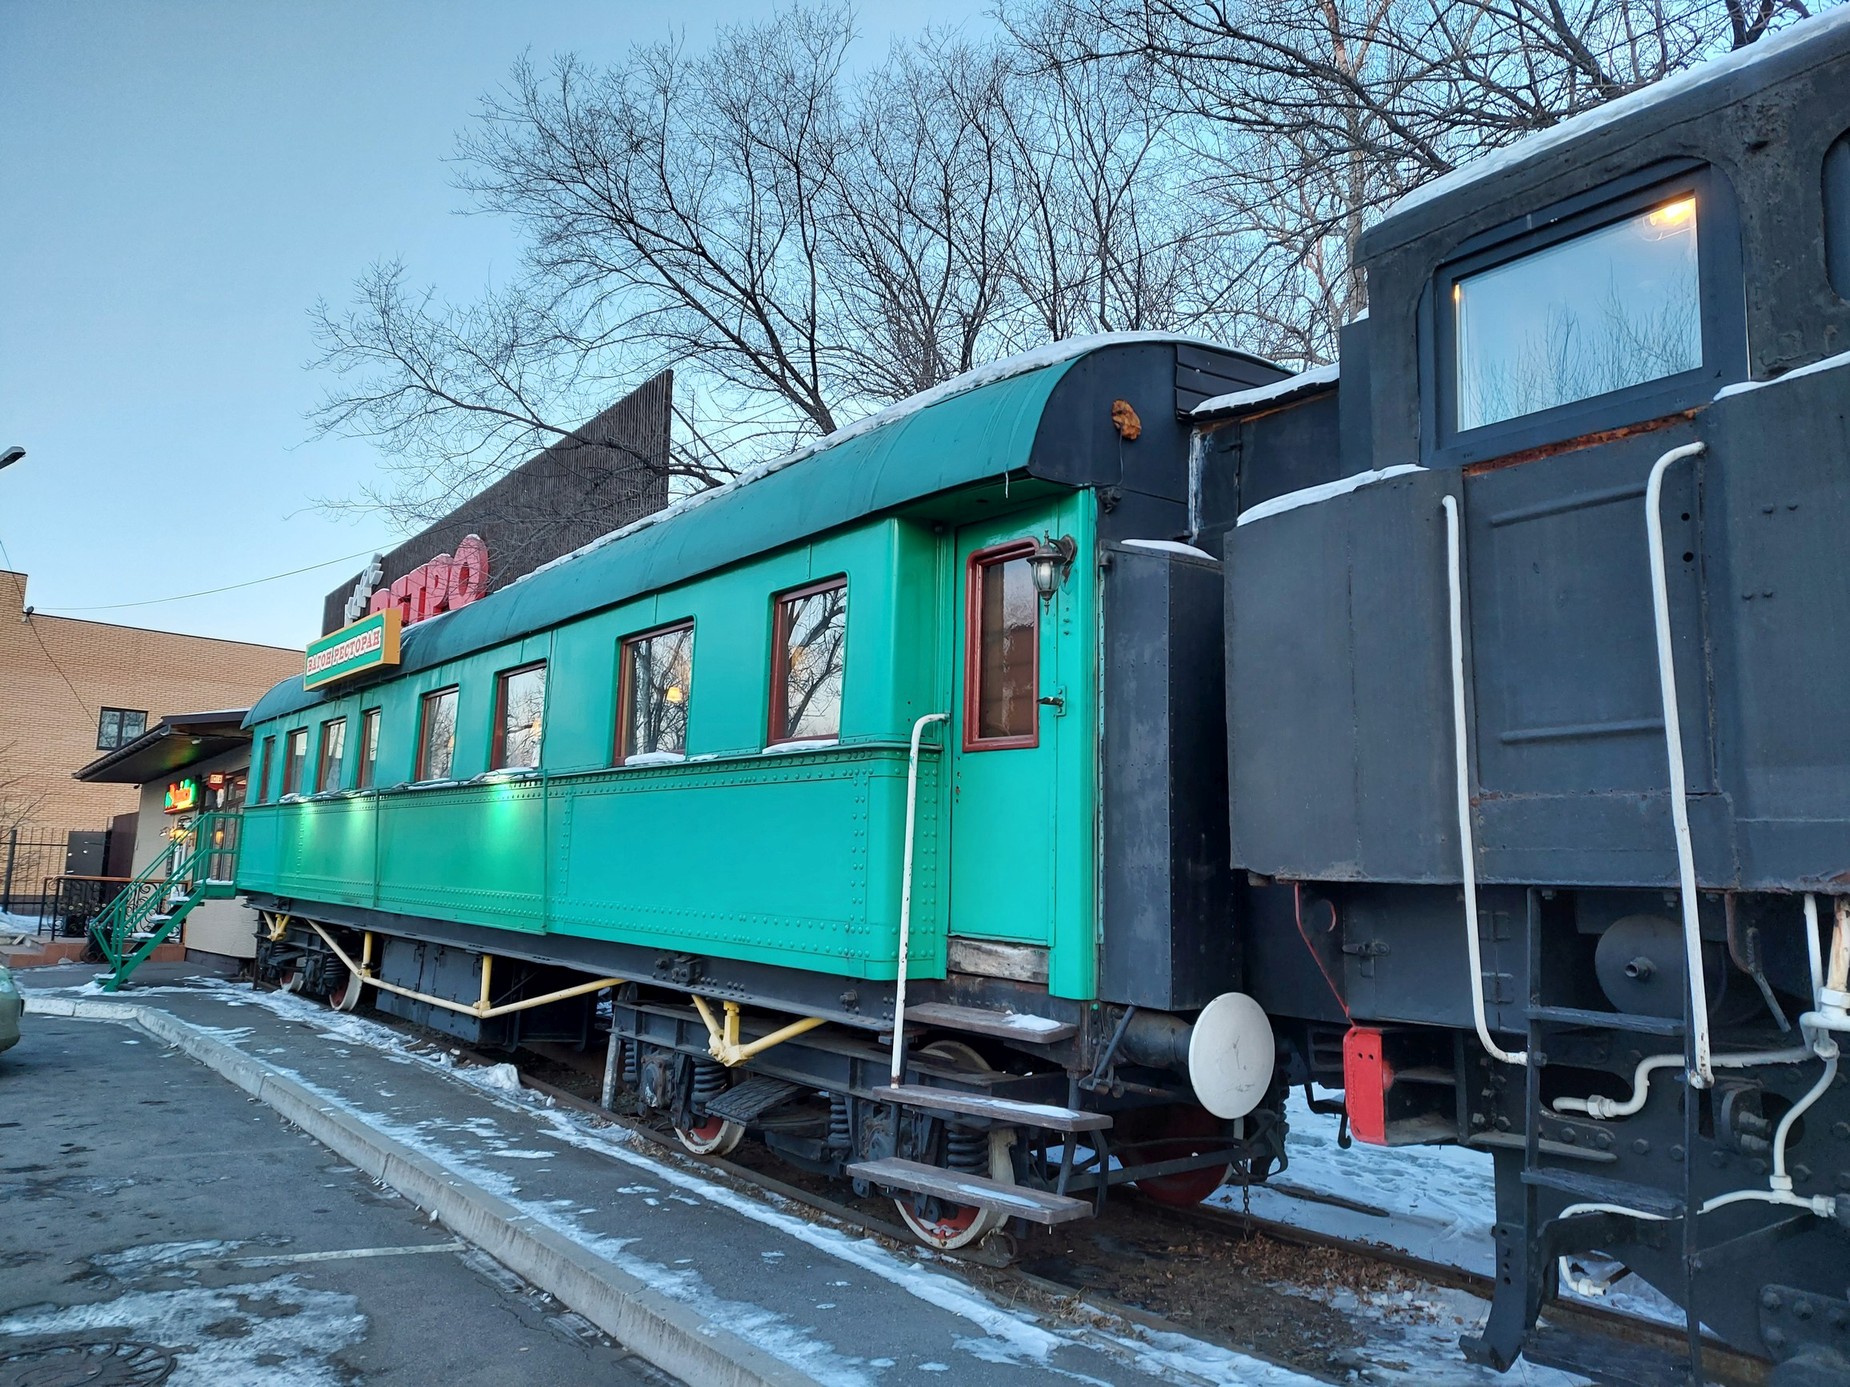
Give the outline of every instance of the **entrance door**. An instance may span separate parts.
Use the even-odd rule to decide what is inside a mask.
[[[1048,682],[1058,666],[1055,659],[1060,593],[1044,604],[1034,588],[1028,561],[1043,527],[1020,516],[961,529],[957,543],[959,590],[952,718],[948,737],[951,790],[951,935],[1046,947],[1051,942],[1055,915],[1056,833],[1056,706],[1040,701],[1057,693]]]

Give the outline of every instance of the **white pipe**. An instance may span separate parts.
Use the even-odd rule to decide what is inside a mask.
[[[1632,1095],[1628,1099],[1618,1100],[1596,1095],[1588,1098],[1558,1098],[1551,1104],[1557,1112],[1581,1112],[1598,1119],[1632,1116],[1642,1109],[1647,1095],[1650,1074],[1661,1069],[1680,1067],[1686,1058],[1680,1054],[1669,1053],[1649,1057],[1640,1062],[1634,1074]],[[1749,1068],[1775,1064],[1801,1063],[1817,1056],[1815,1047],[1808,1045],[1784,1049],[1715,1055],[1711,1063],[1718,1068]]]
[[[917,718],[911,733],[907,789],[907,802],[902,881],[902,890],[891,1057],[891,1085],[897,1087],[901,1081],[904,1017],[907,985],[918,767],[923,731],[929,724],[948,719],[948,713],[930,713]]]
[[[1504,1051],[1491,1036],[1487,1021],[1482,971],[1474,840],[1472,833],[1463,651],[1461,545],[1457,499],[1449,495],[1442,497],[1447,529],[1451,678],[1453,709],[1456,800],[1473,1017],[1480,1042],[1488,1053],[1502,1062],[1519,1065],[1528,1063],[1526,1051]]]
[[[1818,934],[1819,921],[1815,894],[1807,893],[1804,898],[1805,929],[1814,1009],[1821,1008],[1821,993],[1824,983],[1824,970]]]
[[[1695,1068],[1688,1081],[1695,1087],[1708,1087],[1713,1083],[1707,997],[1701,947],[1697,885],[1687,807],[1687,787],[1674,665],[1661,514],[1662,479],[1670,465],[1705,452],[1705,444],[1696,442],[1670,449],[1659,457],[1649,473],[1645,499],[1658,669],[1669,773],[1669,792],[1677,852]]]
[[[1834,1081],[1838,1070],[1838,1050],[1834,1041],[1826,1039],[1820,1041],[1820,1052],[1824,1059],[1824,1069],[1817,1083],[1783,1117],[1776,1130],[1773,1146],[1773,1171],[1769,1181],[1775,1190],[1790,1192],[1792,1183],[1786,1167],[1786,1147],[1790,1131],[1796,1120],[1818,1100]]]

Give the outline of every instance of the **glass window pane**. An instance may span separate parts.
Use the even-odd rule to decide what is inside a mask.
[[[287,734],[283,772],[282,794],[286,795],[301,793],[306,768],[308,735],[306,729],[295,729]]]
[[[1467,430],[1674,375],[1701,366],[1701,333],[1695,199],[1685,195],[1648,211],[1455,282],[1452,290],[1456,338],[1457,430]]]
[[[97,749],[115,749],[120,743],[120,710],[104,708],[100,711],[97,744]]]
[[[1833,287],[1840,298],[1850,300],[1850,131],[1835,140],[1827,152],[1824,164],[1825,243],[1827,269]]]
[[[146,730],[146,719],[147,715],[145,711],[126,711],[121,712],[121,744],[126,744],[141,736]]]
[[[773,724],[773,740],[825,739],[839,736],[845,636],[846,584],[842,583],[821,591],[782,600],[779,604],[779,629],[783,640],[781,685],[774,692],[779,702]]]
[[[544,665],[501,675],[498,703],[500,722],[493,768],[533,769],[539,765],[546,675]]]
[[[628,641],[625,677],[628,697],[622,741],[624,757],[647,754],[685,754],[687,725],[691,702],[691,656],[693,627],[684,627]]]
[[[1037,651],[1038,638],[1037,599],[1028,558],[1024,556],[983,565],[977,575],[980,582],[976,718],[976,738],[1031,738],[1036,735],[1038,702]]]
[[[455,687],[426,695],[423,700],[419,758],[417,775],[419,780],[441,780],[450,778],[453,763],[458,693]]]
[[[377,763],[381,710],[374,709],[363,712],[362,721],[360,759],[357,784],[359,788],[370,788],[376,783]]]
[[[253,802],[262,803],[267,799],[267,781],[274,768],[276,739],[273,735],[263,739],[252,779],[254,794]]]
[[[316,785],[317,792],[341,789],[345,744],[346,719],[329,720],[322,726],[321,753]]]

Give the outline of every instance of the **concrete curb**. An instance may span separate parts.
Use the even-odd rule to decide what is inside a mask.
[[[320,1099],[301,1084],[261,1061],[154,1006],[26,995],[26,1011],[38,1015],[130,1023],[183,1052],[270,1107],[344,1159],[401,1194],[531,1284],[546,1291],[651,1364],[700,1387],[814,1387],[814,1379],[666,1297],[588,1249],[537,1223],[514,1205]]]

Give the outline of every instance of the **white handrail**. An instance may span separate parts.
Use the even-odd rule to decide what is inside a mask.
[[[1455,786],[1473,1016],[1479,1040],[1489,1054],[1503,1062],[1520,1066],[1527,1063],[1527,1051],[1504,1051],[1491,1036],[1487,1020],[1482,971],[1474,839],[1471,821],[1470,788],[1463,651],[1461,538],[1457,499],[1449,495],[1442,497],[1447,529],[1450,649],[1454,734]]]
[[[930,713],[917,718],[911,733],[907,788],[907,801],[902,879],[902,891],[891,1056],[891,1085],[897,1087],[901,1082],[904,1016],[907,983],[918,767],[922,735],[927,725],[948,719],[948,713]]]
[[[1670,449],[1656,460],[1648,477],[1645,502],[1650,561],[1657,659],[1669,773],[1669,792],[1677,855],[1695,1067],[1688,1080],[1694,1087],[1709,1087],[1713,1081],[1706,986],[1702,959],[1696,874],[1687,810],[1687,789],[1671,633],[1661,511],[1662,480],[1670,465],[1705,452],[1705,444],[1696,442]]]

